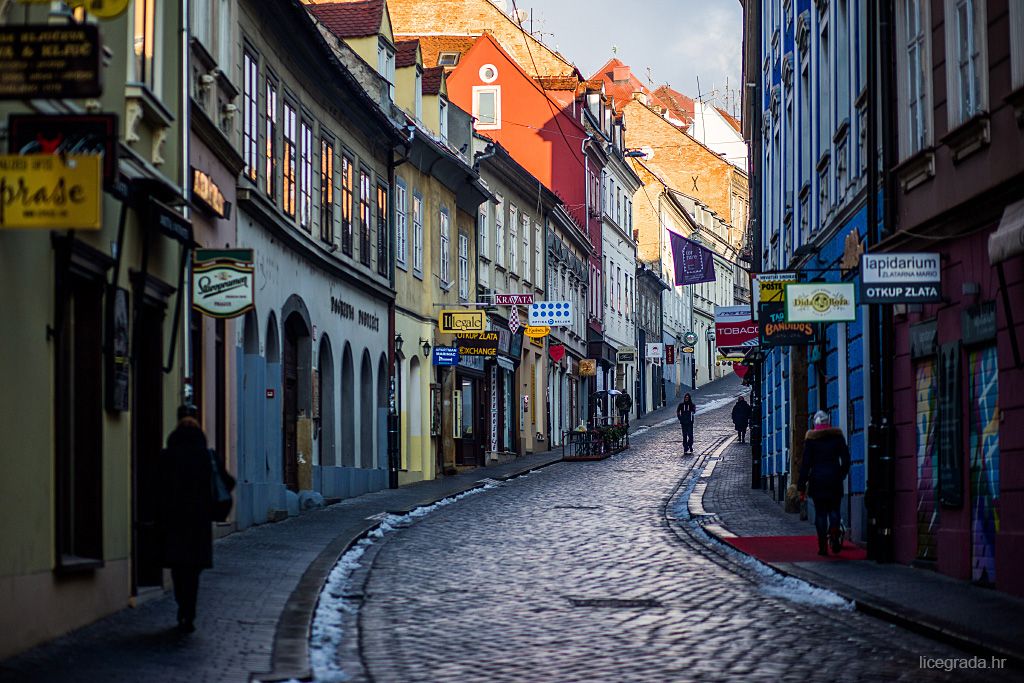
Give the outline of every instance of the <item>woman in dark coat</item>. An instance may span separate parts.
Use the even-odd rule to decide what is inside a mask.
[[[814,417],[815,427],[806,434],[802,461],[797,488],[803,501],[809,494],[814,503],[819,555],[827,555],[827,545],[831,545],[833,552],[838,553],[843,545],[840,530],[840,503],[843,496],[843,483],[850,468],[850,456],[848,447],[841,430],[830,426],[828,413],[819,410]]]
[[[734,424],[735,429],[738,433],[738,441],[741,443],[745,442],[745,433],[747,429],[751,415],[751,406],[745,401],[744,397],[740,396],[732,411],[731,417]]]
[[[200,571],[212,567],[212,529],[211,522],[213,513],[212,462],[205,435],[194,416],[196,408],[184,405],[179,411],[179,422],[175,430],[169,435],[166,449],[161,453],[162,495],[160,511],[160,526],[163,533],[163,566],[170,568],[178,607],[178,628],[185,632],[193,632]]]

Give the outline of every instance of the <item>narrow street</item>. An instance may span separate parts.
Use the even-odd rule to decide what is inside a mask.
[[[364,681],[487,681],[850,680],[992,680],[962,671],[953,674],[919,669],[919,657],[965,656],[943,645],[857,613],[836,597],[775,581],[726,554],[686,519],[686,485],[701,457],[718,451],[732,437],[727,406],[699,415],[695,457],[681,457],[681,438],[674,424],[661,424],[634,438],[630,451],[597,463],[558,463],[405,523],[369,548],[351,579],[344,603],[358,610],[358,639],[353,632],[351,614],[342,629],[347,634],[339,657],[317,673],[319,680],[334,680],[343,673]]]

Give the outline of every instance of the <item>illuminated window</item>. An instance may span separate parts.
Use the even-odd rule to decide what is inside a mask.
[[[296,212],[296,111],[290,104],[286,102],[283,109],[283,155],[283,194],[282,198],[283,208],[287,215],[294,217]]]
[[[265,133],[266,137],[265,146],[265,167],[266,193],[272,200],[276,200],[276,187],[277,153],[276,145],[277,133],[277,86],[268,76],[266,83],[266,114]]]
[[[330,243],[334,241],[334,201],[333,186],[334,164],[334,143],[322,137],[320,157],[321,164],[320,175],[320,236],[323,241]]]
[[[257,166],[258,110],[258,64],[256,58],[246,50],[243,55],[243,70],[244,74],[243,91],[243,134],[242,153],[245,164],[245,174],[251,181],[256,181],[258,173]]]
[[[361,171],[360,176],[360,262],[364,265],[369,266],[371,262],[371,224],[372,220],[371,207],[371,182],[369,174],[365,171]]]
[[[347,157],[342,157],[342,194],[341,198],[342,204],[342,251],[349,256],[353,255],[353,225],[354,203],[354,173],[352,161]]]

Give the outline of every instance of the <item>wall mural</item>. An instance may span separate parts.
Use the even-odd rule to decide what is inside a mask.
[[[998,504],[999,500],[999,454],[998,363],[996,347],[992,346],[969,353],[970,411],[970,471],[972,566],[972,580],[990,585],[995,583],[995,544],[999,526]]]
[[[916,365],[916,403],[917,475],[918,479],[917,494],[917,559],[933,561],[937,560],[937,548],[935,534],[938,524],[939,509],[937,505],[937,455],[935,440],[935,419],[937,414],[935,361],[929,360]]]

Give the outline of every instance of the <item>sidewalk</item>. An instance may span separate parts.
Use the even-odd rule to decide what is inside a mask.
[[[824,561],[767,561],[776,570],[830,590],[854,602],[858,610],[980,655],[1006,657],[1010,666],[1024,667],[1024,600],[926,570],[893,564],[881,564],[868,560],[846,560],[831,558]],[[764,491],[750,488],[750,445],[734,443],[725,450],[710,479],[703,497],[704,510],[712,516],[704,526],[706,531],[724,543],[738,542],[736,537],[795,536],[814,536],[813,520],[801,522],[796,514],[789,514]]]

